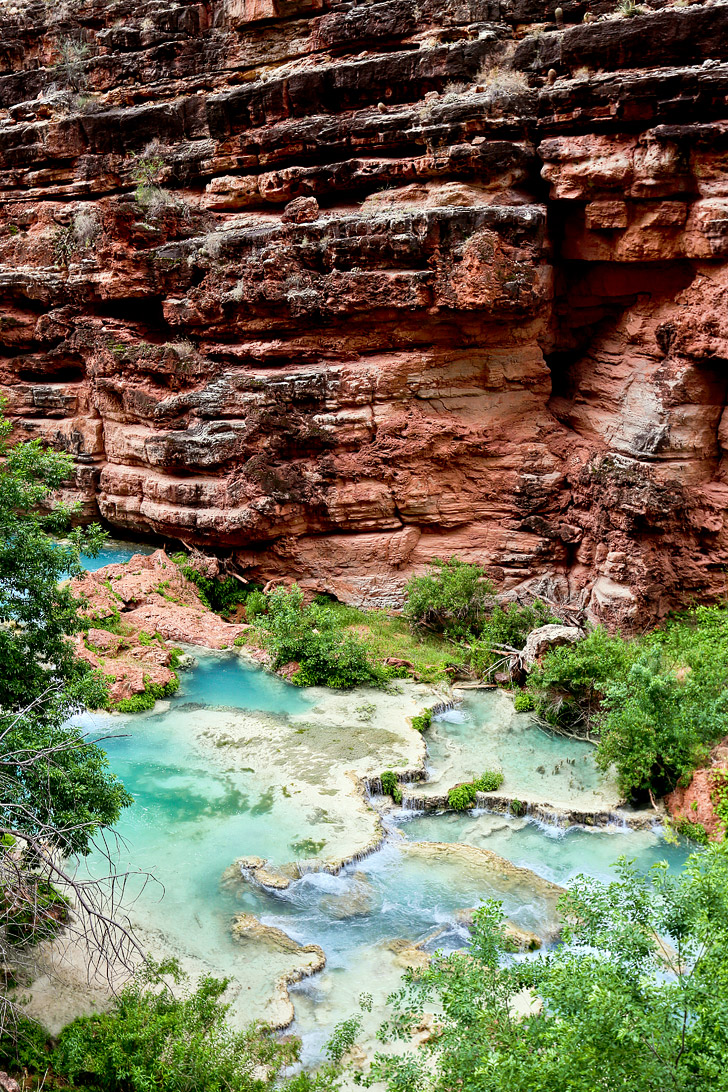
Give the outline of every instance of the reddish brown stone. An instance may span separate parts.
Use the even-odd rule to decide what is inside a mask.
[[[722,596],[728,553],[726,454],[728,447],[725,314],[728,301],[728,17],[723,4],[665,5],[631,19],[616,16],[613,0],[591,0],[589,23],[579,0],[566,0],[558,23],[545,0],[486,0],[330,5],[324,0],[238,0],[218,8],[162,3],[152,10],[80,0],[59,21],[53,5],[5,6],[0,15],[0,385],[19,436],[39,437],[76,457],[76,475],[63,496],[112,525],[224,552],[252,579],[297,579],[305,589],[368,605],[398,605],[409,574],[450,553],[481,563],[507,592],[530,590],[585,608],[590,618],[641,629],[679,603]],[[137,625],[186,640],[204,624],[189,597],[170,615],[145,569],[114,591],[93,585],[94,611],[108,618],[121,604]],[[63,62],[60,39],[84,41],[87,52]]]

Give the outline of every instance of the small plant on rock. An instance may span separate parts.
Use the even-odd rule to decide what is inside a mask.
[[[421,714],[417,715],[412,718],[412,727],[416,730],[422,732],[428,729],[432,723],[433,714],[432,709],[425,709]]]
[[[514,700],[514,708],[516,712],[528,712],[534,710],[535,706],[535,701],[534,697],[531,693],[523,691],[516,694]]]
[[[382,794],[391,796],[395,804],[399,805],[402,801],[402,792],[396,774],[391,770],[386,770],[381,776]]]
[[[504,774],[500,771],[494,770],[484,771],[481,777],[473,782],[475,789],[481,792],[493,792],[500,788],[504,780]]]
[[[474,783],[466,783],[455,787],[449,790],[448,795],[448,803],[449,807],[456,811],[464,811],[474,806],[476,790]]]

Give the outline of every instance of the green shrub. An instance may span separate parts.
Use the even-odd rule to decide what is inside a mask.
[[[229,612],[240,603],[244,603],[249,593],[249,588],[233,577],[209,577],[199,571],[190,563],[187,555],[181,551],[170,556],[172,561],[177,564],[184,577],[196,586],[200,598],[203,604],[215,612],[223,614]]]
[[[466,783],[455,787],[449,790],[448,795],[448,803],[449,807],[456,811],[463,811],[472,807],[475,803],[475,796],[476,792],[475,785],[471,783]]]
[[[680,835],[701,845],[707,845],[709,841],[708,835],[704,825],[699,822],[684,818],[675,823],[674,830]]]
[[[422,732],[426,730],[431,726],[433,716],[432,709],[425,709],[421,714],[417,715],[412,718],[412,727],[416,730]]]
[[[7,1071],[23,1069],[33,1072],[44,1073],[48,1067],[50,1046],[48,1034],[42,1026],[34,1021],[22,1016],[16,1016],[14,1026],[5,1029],[4,1034],[0,1035],[0,1069]]]
[[[278,587],[266,595],[267,613],[259,616],[256,624],[263,643],[271,656],[275,668],[291,662],[298,662],[299,668],[293,679],[296,684],[304,686],[320,685],[340,689],[348,689],[358,686],[385,687],[391,677],[390,673],[372,660],[364,643],[352,634],[342,630],[336,611],[326,605],[315,603],[306,608],[303,604],[303,594],[295,583],[291,588]]]
[[[560,729],[585,733],[591,729],[599,712],[606,689],[614,682],[624,677],[636,655],[636,647],[619,635],[610,635],[604,627],[598,627],[587,634],[586,638],[573,644],[550,649],[545,654],[541,664],[534,667],[528,679],[528,691],[533,695],[536,711],[540,718]]]
[[[502,607],[497,603],[482,623],[479,633],[470,641],[470,666],[480,675],[487,676],[491,675],[505,655],[499,648],[506,646],[519,650],[523,648],[531,631],[547,624],[557,623],[561,621],[547,606],[537,599],[533,604],[524,606],[513,603],[509,603]]]
[[[387,770],[381,775],[382,793],[391,796],[395,804],[401,804],[402,800],[402,792],[396,775],[392,770]]]
[[[96,1092],[193,1092],[272,1092],[286,1068],[296,1062],[301,1044],[294,1040],[283,1041],[257,1025],[242,1031],[234,1030],[226,1020],[229,1007],[220,1001],[229,982],[203,976],[194,992],[174,995],[164,979],[171,972],[178,983],[182,977],[173,964],[150,964],[147,971],[122,988],[110,1012],[77,1019],[63,1030],[53,1057],[53,1068],[73,1083]]]
[[[473,783],[476,790],[482,792],[493,792],[498,790],[504,782],[504,774],[500,771],[489,771],[484,772],[482,776]]]
[[[146,646],[152,646],[155,642],[154,638],[148,633],[144,630],[141,630],[138,635],[138,638],[141,645]]]
[[[253,622],[257,616],[265,613],[267,609],[267,603],[265,595],[259,590],[256,589],[249,594],[245,600],[245,609],[246,617],[249,622]]]
[[[535,706],[535,702],[533,694],[526,691],[520,691],[515,695],[514,702],[514,708],[516,712],[526,712],[534,710]]]
[[[711,801],[714,813],[724,832],[728,832],[728,768],[718,768],[711,772],[712,785],[711,790]]]
[[[465,636],[474,632],[479,632],[485,617],[494,604],[494,586],[485,576],[483,569],[479,565],[466,563],[452,557],[448,560],[434,559],[429,571],[424,575],[411,577],[406,586],[404,614],[411,625],[416,628],[428,627],[455,636]]]
[[[509,808],[512,814],[517,817],[522,817],[526,815],[527,811],[527,804],[524,802],[517,799],[512,799],[509,805]]]
[[[185,654],[183,650],[179,648],[174,647],[169,649],[170,661],[170,667],[175,673],[180,661]]]
[[[133,695],[129,698],[123,699],[113,707],[118,711],[125,714],[142,712],[152,709],[156,701],[171,697],[179,688],[179,679],[176,675],[165,686],[148,682],[145,689],[142,693]]]

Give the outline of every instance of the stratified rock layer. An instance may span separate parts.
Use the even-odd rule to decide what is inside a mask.
[[[205,3],[68,1],[6,5],[0,14],[0,334],[3,388],[20,435],[40,436],[77,457],[73,496],[113,526],[229,551],[252,577],[287,576],[360,604],[398,604],[408,573],[452,552],[484,564],[499,585],[583,604],[593,617],[637,627],[683,600],[723,593],[728,546],[725,463],[728,270],[728,3],[667,6],[623,19],[603,0],[563,0],[563,26],[545,0],[461,0],[448,6],[403,0],[370,4],[313,0],[233,0]]]

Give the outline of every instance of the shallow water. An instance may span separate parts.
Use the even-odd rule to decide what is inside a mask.
[[[503,691],[467,691],[459,706],[435,718],[427,734],[430,782],[423,790],[423,795],[440,795],[456,783],[476,779],[487,769],[499,769],[504,775],[502,793],[524,799],[585,808],[609,807],[617,803],[617,794],[611,780],[599,772],[594,763],[593,746],[586,742],[553,734],[540,728],[531,715],[514,711],[512,701]]]
[[[307,721],[322,717],[316,694],[298,689],[228,653],[195,652],[197,668],[184,674],[177,697],[148,714],[129,717],[87,715],[84,723],[94,736],[115,735],[102,741],[113,767],[136,799],[116,828],[124,840],[118,865],[150,872],[160,883],[147,886],[132,909],[132,919],[149,933],[161,930],[168,946],[219,975],[229,975],[242,985],[238,1002],[240,1018],[263,1017],[272,979],[286,966],[284,957],[246,948],[233,940],[229,929],[234,913],[249,912],[304,944],[317,943],[327,953],[327,970],[294,990],[297,1018],[295,1029],[305,1037],[307,1057],[313,1058],[332,1025],[352,1012],[358,991],[371,987],[372,975],[383,998],[403,973],[389,942],[401,939],[449,949],[462,946],[468,935],[455,919],[456,911],[491,897],[501,898],[505,914],[524,927],[540,933],[548,910],[543,895],[518,876],[489,872],[459,852],[434,857],[408,850],[405,841],[457,842],[492,851],[546,879],[562,883],[579,871],[605,878],[620,853],[636,857],[641,869],[663,857],[678,868],[685,851],[664,844],[658,832],[555,831],[524,820],[483,814],[406,817],[381,849],[336,876],[317,871],[275,894],[245,882],[220,887],[221,874],[240,856],[257,855],[277,864],[318,855],[334,819],[285,787],[292,752],[282,752],[277,775],[261,774],[260,751],[246,759],[247,735],[236,750],[225,749],[209,726],[255,723],[273,757],[278,737],[286,730],[304,741]],[[437,724],[433,764],[451,732],[481,769],[491,764],[488,756],[479,761],[473,725],[451,719]],[[538,733],[530,740],[526,724],[516,730],[519,749],[543,747],[554,763],[553,740]],[[333,747],[348,726],[344,723],[331,732]],[[90,859],[91,870],[102,868],[101,858]]]
[[[475,812],[464,816],[452,813],[421,815],[401,822],[401,830],[405,837],[412,841],[436,839],[443,842],[464,842],[477,847],[488,848],[518,865],[531,870],[553,882],[563,885],[581,873],[606,881],[615,878],[615,865],[621,856],[634,861],[639,870],[645,873],[656,863],[666,860],[672,871],[680,871],[690,851],[684,842],[676,846],[665,841],[660,828],[630,831],[618,828],[588,829],[576,826],[561,828],[501,814]]]
[[[83,567],[90,571],[95,571],[107,565],[112,564],[124,563],[136,554],[149,555],[158,547],[147,544],[109,537],[104,546],[96,557],[82,554],[80,559]]]

